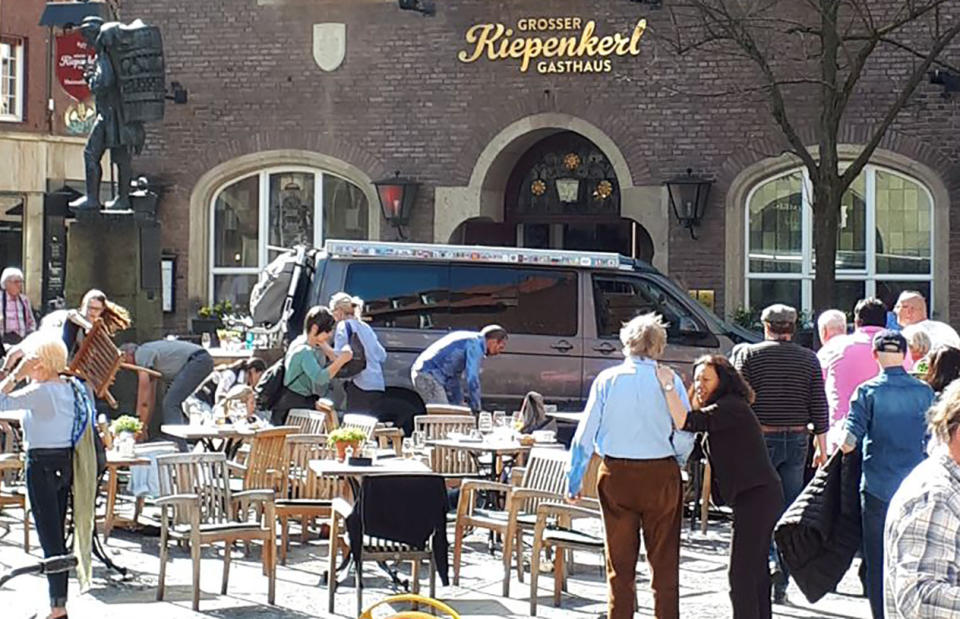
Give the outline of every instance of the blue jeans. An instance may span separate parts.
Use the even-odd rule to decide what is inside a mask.
[[[890,503],[866,492],[861,492],[862,540],[863,561],[866,567],[865,574],[866,593],[870,603],[873,619],[883,619],[884,615],[883,581],[884,567],[884,523]]]
[[[780,478],[784,497],[783,512],[791,505],[803,489],[804,485],[804,472],[808,462],[808,455],[809,435],[805,432],[778,432],[764,434],[769,457]],[[778,566],[784,576],[783,581],[775,583],[775,590],[781,592],[785,590],[789,577],[789,569],[777,550],[773,541],[771,540],[769,557],[771,562]]]
[[[30,506],[39,540],[46,558],[68,554],[65,539],[65,521],[71,491],[73,474],[72,461],[72,449],[31,449],[27,451],[26,482]],[[50,607],[64,607],[67,601],[68,581],[68,572],[62,572],[47,575]]]

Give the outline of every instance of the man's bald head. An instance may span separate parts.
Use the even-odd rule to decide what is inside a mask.
[[[904,291],[900,295],[894,308],[894,311],[897,316],[898,323],[904,327],[912,325],[927,319],[927,307],[926,300],[920,292],[916,291]]]

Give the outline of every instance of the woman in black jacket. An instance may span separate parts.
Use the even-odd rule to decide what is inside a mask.
[[[689,412],[674,389],[674,372],[665,366],[658,367],[657,373],[665,394],[676,427],[686,431],[707,433],[704,448],[707,454],[722,497],[733,509],[734,517],[729,574],[734,619],[767,619],[771,617],[770,576],[767,563],[770,540],[782,507],[783,497],[780,481],[770,461],[759,423],[750,406],[754,398],[753,390],[724,356],[703,356],[694,363],[694,384],[691,398],[693,409]]]

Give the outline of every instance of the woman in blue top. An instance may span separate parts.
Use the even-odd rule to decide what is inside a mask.
[[[67,354],[66,346],[55,331],[38,331],[27,337],[20,346],[24,354],[18,365],[0,384],[0,410],[25,410],[22,426],[27,447],[26,474],[27,489],[33,517],[45,558],[67,554],[65,542],[65,516],[73,482],[73,447],[76,428],[75,379],[63,379],[59,373],[66,368]],[[47,575],[51,610],[47,618],[66,617],[67,583],[68,573],[63,572]],[[30,379],[30,385],[14,391],[14,385],[26,379]]]

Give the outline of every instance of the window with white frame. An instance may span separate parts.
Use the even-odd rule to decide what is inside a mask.
[[[2,37],[0,41],[0,121],[21,121],[23,117],[24,58],[24,47],[22,38]]]
[[[919,290],[933,305],[933,201],[930,190],[918,181],[900,172],[868,164],[843,196],[839,221],[834,306],[851,313],[856,301],[866,296],[878,296],[891,308],[902,290]],[[787,303],[809,313],[812,308],[812,291],[816,262],[813,240],[812,190],[809,176],[804,168],[780,174],[761,183],[752,189],[746,201],[746,266],[745,307],[757,310],[775,302]]]
[[[368,235],[368,206],[365,194],[358,186],[336,175],[310,168],[285,167],[267,169],[233,180],[216,193],[211,205],[211,265],[209,295],[211,302],[226,300],[242,307],[247,305],[250,291],[261,269],[284,249],[303,242],[319,247],[326,238],[347,239],[366,239]]]

